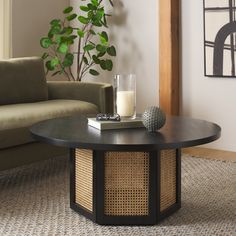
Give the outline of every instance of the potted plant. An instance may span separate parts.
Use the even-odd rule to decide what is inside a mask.
[[[99,72],[93,67],[97,65],[104,70],[112,71],[113,66],[112,57],[116,56],[116,50],[114,46],[110,44],[108,35],[105,29],[108,28],[107,21],[107,17],[112,16],[105,12],[104,0],[80,0],[84,2],[80,7],[80,11],[76,13],[71,5],[65,8],[63,12],[65,16],[64,19],[54,19],[50,22],[50,26],[48,34],[46,37],[41,37],[40,44],[46,51],[42,57],[45,61],[47,72],[51,71],[53,76],[60,74],[64,74],[68,80],[75,81],[80,81],[88,71],[92,76],[98,76]],[[77,76],[73,75],[71,67],[74,61],[77,63]],[[74,21],[79,21],[80,27],[72,27],[71,22]],[[70,46],[76,43],[77,51],[72,51]],[[113,6],[112,0],[107,1]]]

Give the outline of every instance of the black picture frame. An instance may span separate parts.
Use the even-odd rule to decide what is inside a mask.
[[[203,0],[203,11],[204,33],[204,75],[207,77],[233,78],[236,78],[236,0],[222,0],[222,6],[219,6],[219,0],[217,5],[209,7],[207,3],[212,0]],[[218,12],[219,14],[219,18],[222,12],[229,13],[229,20],[226,24],[223,20],[222,22],[222,26],[218,28],[215,35],[214,40],[208,40],[207,35],[209,28],[208,21],[210,17],[209,16],[211,13],[215,18]],[[224,69],[228,63],[228,61],[223,60],[227,54],[226,51],[230,51],[230,59],[231,67],[230,72],[226,72]],[[213,48],[212,56],[208,54],[209,48]],[[229,36],[228,40],[230,43],[225,42]],[[212,64],[212,66],[209,65],[209,60]],[[208,17],[205,16],[208,15]]]

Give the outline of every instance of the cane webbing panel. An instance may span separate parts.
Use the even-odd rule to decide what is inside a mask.
[[[75,202],[91,212],[93,211],[93,152],[90,150],[76,149],[75,152]]]
[[[135,216],[148,215],[149,213],[149,169],[149,154],[145,152],[105,152],[105,182],[104,205],[104,211],[105,215],[120,216]]]
[[[166,209],[176,203],[176,150],[164,150],[162,151],[161,152],[161,157],[160,162],[161,174],[160,179],[161,177],[160,186],[160,211],[162,211]]]

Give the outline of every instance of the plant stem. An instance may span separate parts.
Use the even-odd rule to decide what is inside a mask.
[[[83,59],[85,55],[86,51],[84,51],[82,55],[81,60],[78,65],[79,69],[78,67],[78,77],[81,79],[82,78],[81,71],[82,73],[81,69],[83,61]],[[87,35],[85,40],[84,47],[86,45],[91,34],[90,31],[92,27],[92,25],[90,25],[90,27],[87,33]],[[86,28],[88,25],[87,23]]]
[[[76,80],[72,72],[71,67],[70,65],[69,70],[69,72],[71,77],[73,80],[74,82]]]
[[[85,72],[95,64],[94,62],[91,62],[88,66],[83,68],[81,75],[81,79],[82,78]]]
[[[79,37],[78,48],[77,64],[79,66],[80,64],[80,59],[81,49],[81,45],[82,41],[81,43],[81,37]],[[75,79],[80,81],[79,78],[80,80],[79,76],[80,70],[80,66],[79,68],[78,66],[77,73],[77,79]],[[85,25],[82,30],[83,31],[86,29],[87,25]],[[84,57],[82,57],[81,62],[83,58]]]

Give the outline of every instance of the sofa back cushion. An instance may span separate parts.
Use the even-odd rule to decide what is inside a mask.
[[[43,61],[41,58],[35,57],[29,57],[27,58],[20,58],[0,61],[0,105],[14,104],[21,103],[27,103],[48,100],[48,92],[45,75]]]

